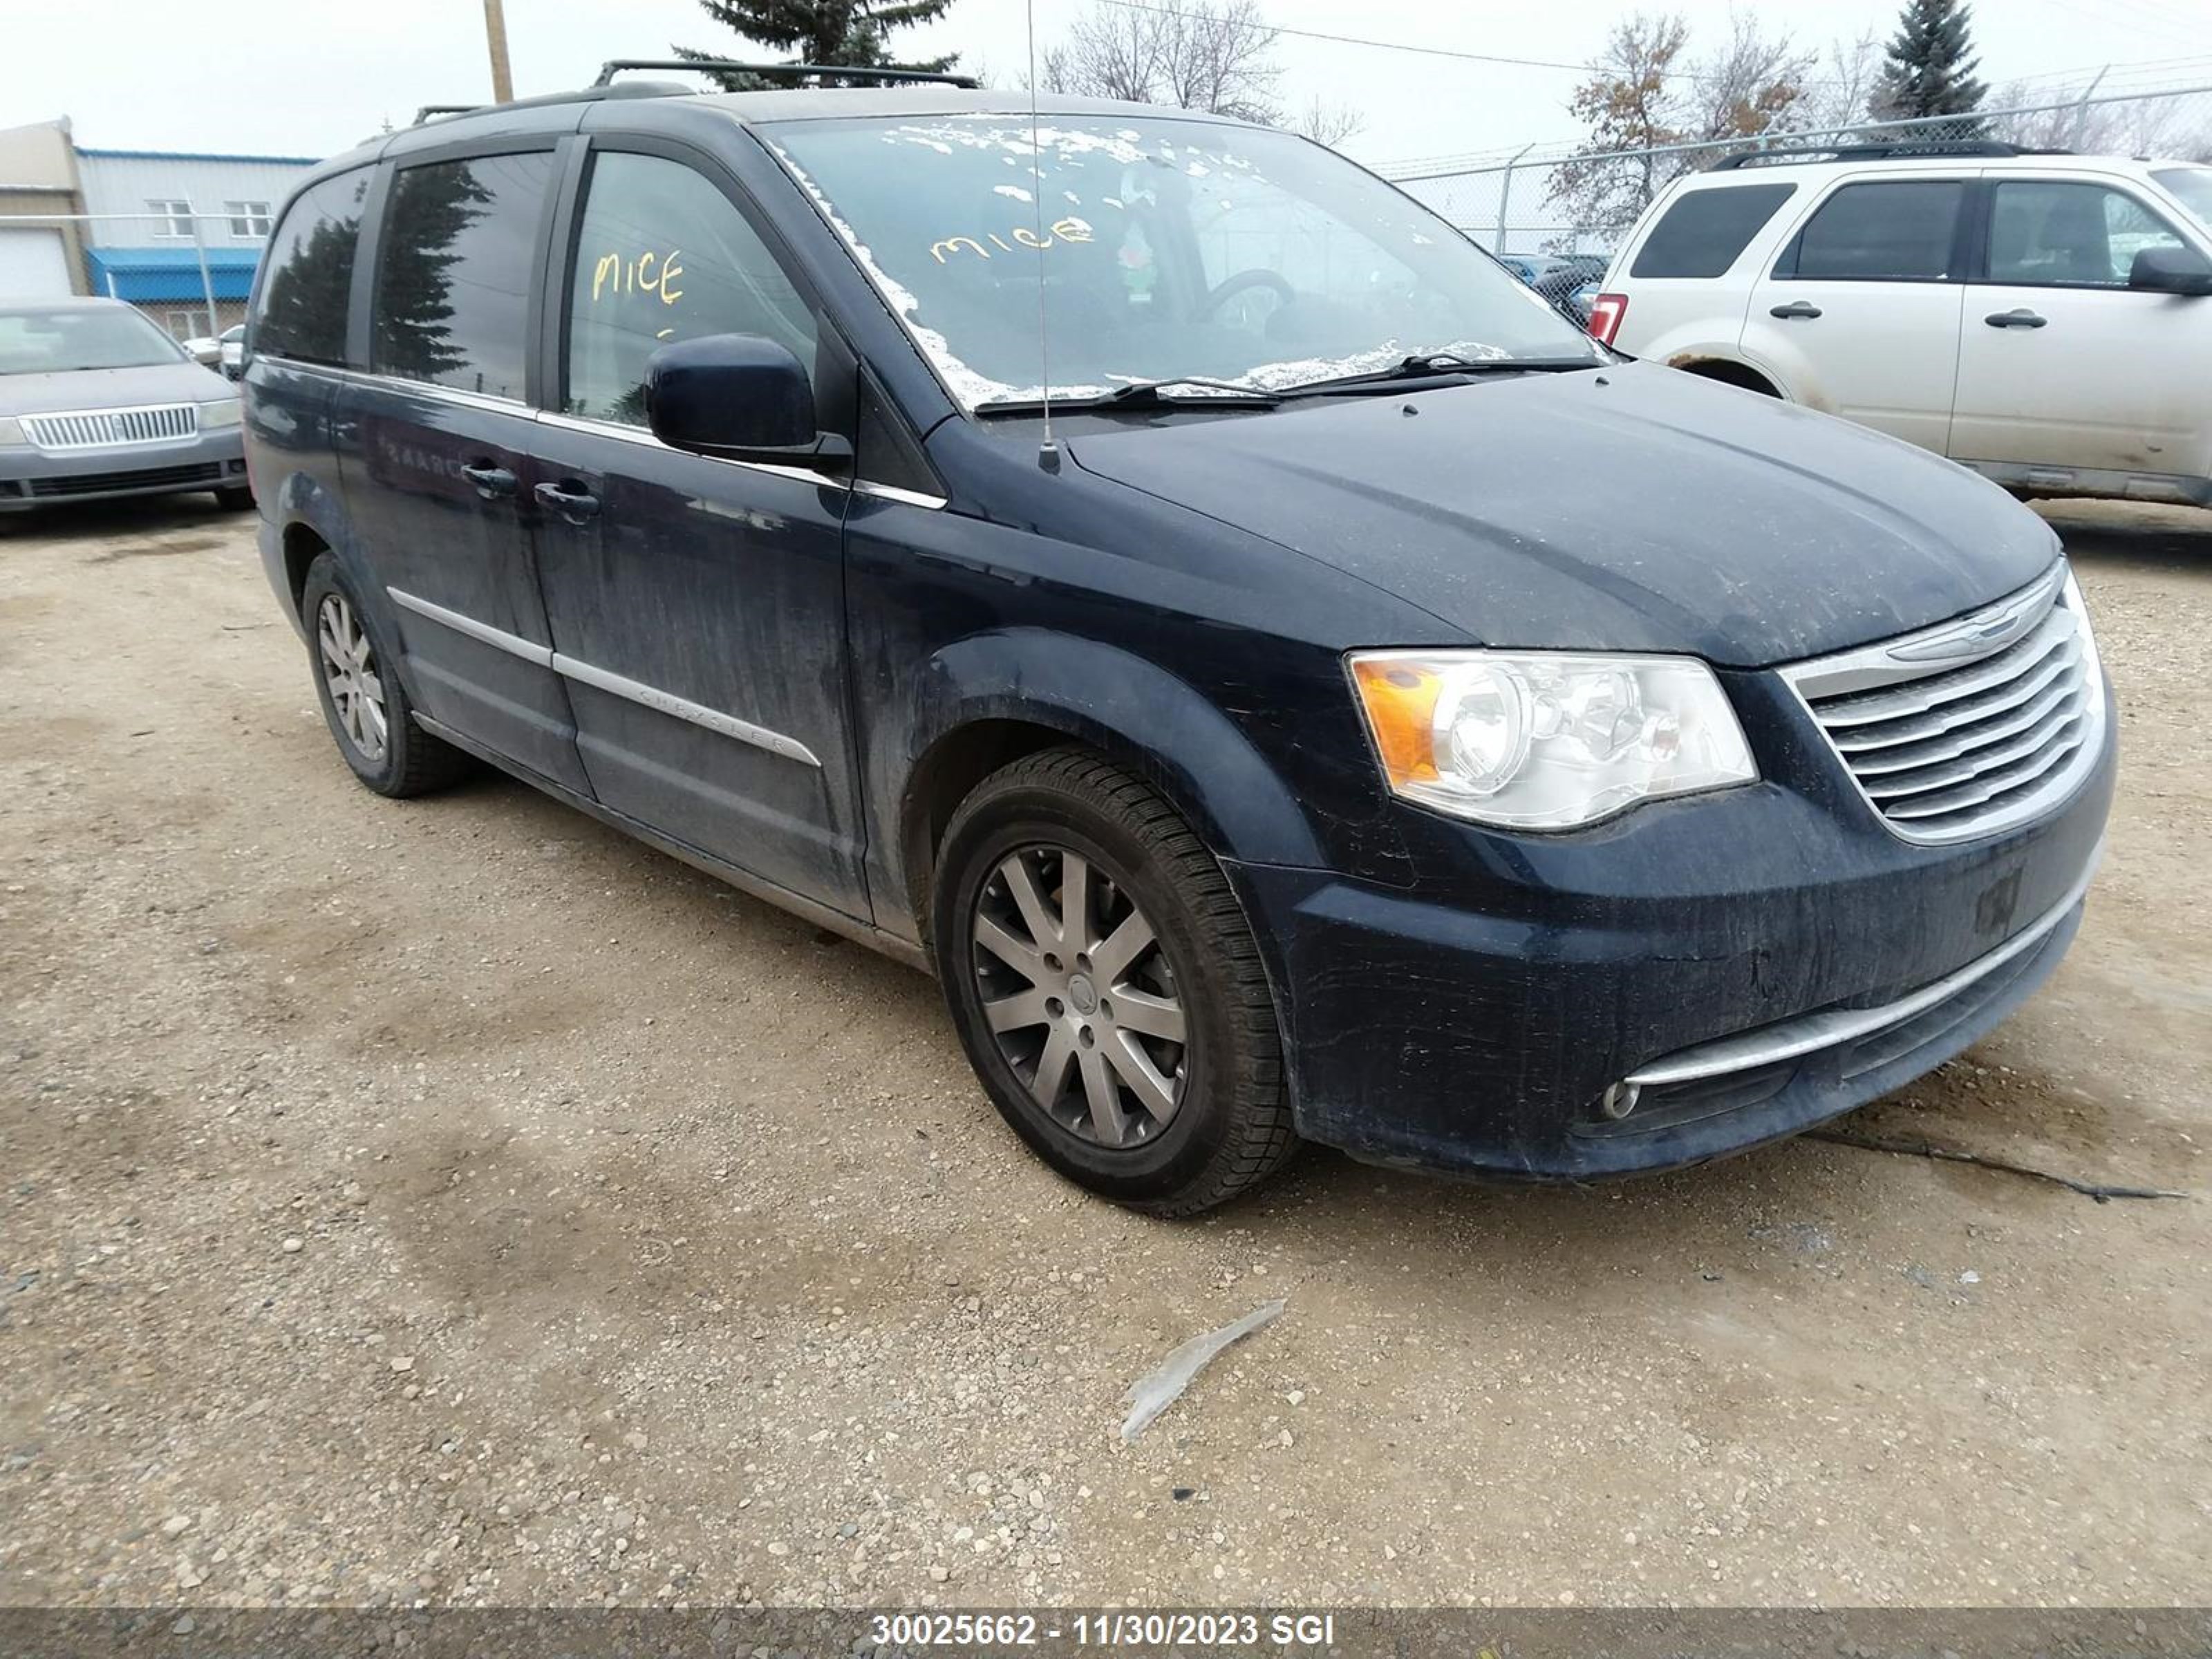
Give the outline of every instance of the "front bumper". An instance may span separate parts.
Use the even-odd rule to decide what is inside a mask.
[[[123,446],[51,454],[28,444],[0,447],[0,513],[20,512],[73,501],[244,487],[247,484],[241,427],[233,426],[203,432],[173,442]]]
[[[1370,1161],[1511,1179],[1584,1180],[1692,1165],[1796,1133],[1893,1091],[1950,1058],[1995,1026],[2051,974],[2073,937],[2110,805],[2117,751],[2108,699],[2099,762],[2068,802],[2022,830],[1950,847],[1915,846],[1892,835],[1844,788],[1795,791],[1771,782],[1646,807],[1584,835],[1514,842],[1459,825],[1471,879],[1447,896],[1370,883],[1323,871],[1233,864],[1229,870],[1269,960],[1300,1133]],[[1611,1116],[1607,1091],[1639,1079],[1632,1110]]]

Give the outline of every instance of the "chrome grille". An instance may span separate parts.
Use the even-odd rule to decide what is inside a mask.
[[[44,451],[61,453],[169,442],[194,436],[198,429],[197,406],[191,404],[25,416],[21,422],[33,443]]]
[[[2021,592],[1950,623],[1783,671],[1831,742],[1866,800],[1897,835],[1920,842],[1950,842],[2001,832],[2032,818],[2069,797],[2096,761],[2104,731],[2103,686],[2093,636],[2063,562]]]

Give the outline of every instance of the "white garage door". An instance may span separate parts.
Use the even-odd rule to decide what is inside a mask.
[[[44,298],[69,295],[72,289],[64,240],[58,231],[45,228],[0,227],[0,299]]]

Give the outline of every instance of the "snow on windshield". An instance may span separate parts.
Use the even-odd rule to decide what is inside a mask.
[[[1590,355],[1577,331],[1425,210],[1325,149],[1279,132],[1174,118],[1079,121],[1056,116],[1032,134],[1025,117],[982,116],[794,123],[763,129],[773,151],[807,191],[957,400],[967,407],[1040,398],[1048,361],[1054,398],[1099,397],[1131,384],[1191,376],[1265,391],[1387,368],[1410,356],[1447,352],[1474,361]]]

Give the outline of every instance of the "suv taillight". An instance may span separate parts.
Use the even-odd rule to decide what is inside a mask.
[[[1587,326],[1589,333],[1601,343],[1610,345],[1614,342],[1628,303],[1627,295],[1602,292],[1595,299]]]

